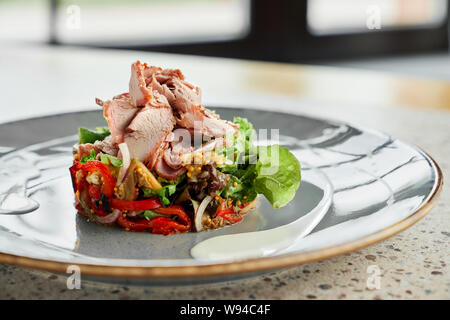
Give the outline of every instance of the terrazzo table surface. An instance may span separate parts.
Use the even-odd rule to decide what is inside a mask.
[[[382,73],[344,69],[301,66],[135,52],[7,46],[0,53],[0,85],[3,89],[0,122],[51,113],[91,108],[93,96],[107,97],[126,90],[130,62],[140,59],[158,65],[181,68],[191,81],[203,89],[205,103],[235,106],[243,105],[274,106],[284,110],[295,109],[311,115],[342,120],[378,129],[410,143],[418,145],[432,156],[440,165],[446,180],[450,172],[450,83],[428,79],[408,78]],[[243,280],[211,284],[174,287],[134,286],[92,282],[82,279],[81,290],[69,290],[66,285],[66,276],[47,272],[0,264],[0,299],[7,299],[416,299],[450,299],[450,279],[447,265],[450,255],[450,190],[444,187],[440,200],[434,209],[418,223],[398,235],[363,249],[329,259]],[[366,287],[369,265],[377,265],[381,271],[380,288],[371,290]],[[25,105],[16,99],[22,88],[24,71],[32,86],[27,87],[29,94],[35,97],[33,106]],[[5,112],[6,105],[15,112]]]

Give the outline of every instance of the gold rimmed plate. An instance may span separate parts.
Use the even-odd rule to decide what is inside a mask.
[[[94,127],[104,124],[101,112],[95,111],[61,114],[9,123],[0,125],[0,174],[8,175],[11,155],[33,155],[33,164],[41,175],[27,182],[27,196],[40,204],[39,208],[29,214],[18,216],[0,215],[0,261],[13,264],[65,273],[69,265],[78,265],[83,275],[97,280],[134,282],[180,284],[235,279],[321,259],[358,249],[389,237],[414,224],[432,208],[442,188],[442,173],[433,159],[421,150],[380,132],[344,123],[290,114],[251,109],[213,108],[225,119],[231,119],[235,116],[247,117],[258,129],[280,129],[280,144],[290,149],[302,163],[302,182],[295,198],[289,205],[276,211],[261,197],[257,210],[250,213],[242,223],[214,231],[180,234],[169,236],[127,232],[115,227],[105,227],[90,223],[76,215],[73,205],[73,193],[68,168],[71,163],[71,146],[77,139],[73,134],[79,126]],[[190,254],[191,248],[202,241],[216,236],[266,230],[283,227],[314,211],[325,202],[329,204],[322,219],[306,237],[299,237],[281,249],[265,257],[232,259],[194,259]]]

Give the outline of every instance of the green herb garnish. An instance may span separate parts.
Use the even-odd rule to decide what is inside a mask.
[[[95,160],[96,158],[96,154],[94,149],[91,149],[90,154],[91,155],[87,156],[86,155],[82,157],[80,161],[81,163],[85,163],[89,161]]]
[[[122,160],[116,157],[106,154],[102,153],[100,156],[100,158],[101,162],[106,164],[109,165],[111,164],[112,165],[116,167],[118,167],[122,166]]]
[[[176,192],[176,187],[175,183],[170,185],[164,186],[161,188],[157,190],[145,188],[142,189],[143,195],[145,197],[159,197],[160,200],[162,204],[166,206],[170,204],[170,199],[168,198]]]

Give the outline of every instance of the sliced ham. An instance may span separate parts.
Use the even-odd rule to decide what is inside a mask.
[[[104,102],[103,107],[103,113],[106,120],[111,133],[113,143],[118,144],[122,143],[124,140],[124,135],[126,127],[128,126],[135,116],[139,110],[138,108],[131,104],[129,99],[123,96],[122,98],[110,100]]]
[[[144,70],[145,66],[140,63],[139,60],[132,65],[131,70],[131,75],[129,83],[129,92],[132,102],[136,106],[145,106],[152,98],[151,90],[147,88],[144,75]]]
[[[131,158],[136,158],[142,162],[148,162],[152,155],[164,141],[165,137],[172,131],[175,121],[170,107],[155,107],[147,106],[138,112],[130,124],[126,129],[127,132],[124,136],[124,141],[127,143]]]

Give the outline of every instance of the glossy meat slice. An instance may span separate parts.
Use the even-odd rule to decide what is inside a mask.
[[[148,162],[153,154],[164,141],[165,137],[172,131],[175,121],[170,107],[168,105],[165,107],[157,107],[147,106],[140,110],[127,128],[124,140],[127,144],[131,158],[136,158],[142,162]]]
[[[106,120],[111,133],[113,143],[118,144],[122,143],[124,140],[124,135],[126,127],[128,126],[139,110],[139,109],[132,105],[129,99],[124,97],[117,99],[109,100],[103,103],[103,113]]]
[[[129,83],[129,94],[131,98],[132,103],[136,106],[145,106],[152,98],[151,89],[147,88],[144,75],[144,70],[146,66],[141,64],[139,60],[132,65],[131,70],[131,75]]]
[[[230,133],[232,134],[236,133],[236,126],[229,122],[219,119],[219,117],[209,110],[203,107],[201,103],[201,89],[185,81],[183,75],[179,69],[163,69],[155,67],[151,67],[145,66],[144,74],[145,82],[148,88],[165,96],[173,109],[178,126],[190,129],[197,131],[203,135],[210,137],[223,137]]]
[[[117,146],[117,144],[115,144],[113,140],[112,135],[108,135],[103,141],[96,141],[94,144],[95,149],[97,153],[100,152],[108,154],[113,156],[117,156],[119,150]]]
[[[187,130],[183,128],[176,128],[165,140],[169,142],[163,153],[164,160],[168,166],[174,169],[179,169],[182,165],[182,161],[180,155],[189,153],[193,150],[192,143],[192,138],[191,133]]]
[[[234,134],[236,130],[235,126],[227,121],[222,120],[216,115],[209,110],[203,107],[201,103],[201,90],[197,87],[193,86],[185,81],[176,78],[172,78],[164,85],[171,90],[171,95],[166,95],[166,96],[176,115],[177,125],[199,132],[203,135],[210,137],[222,137],[228,134]]]
[[[175,180],[179,177],[178,176],[186,172],[186,168],[184,167],[180,167],[177,169],[171,168],[166,162],[163,157],[159,157],[159,158],[156,163],[154,170],[156,171],[158,175],[166,179],[171,180]]]

